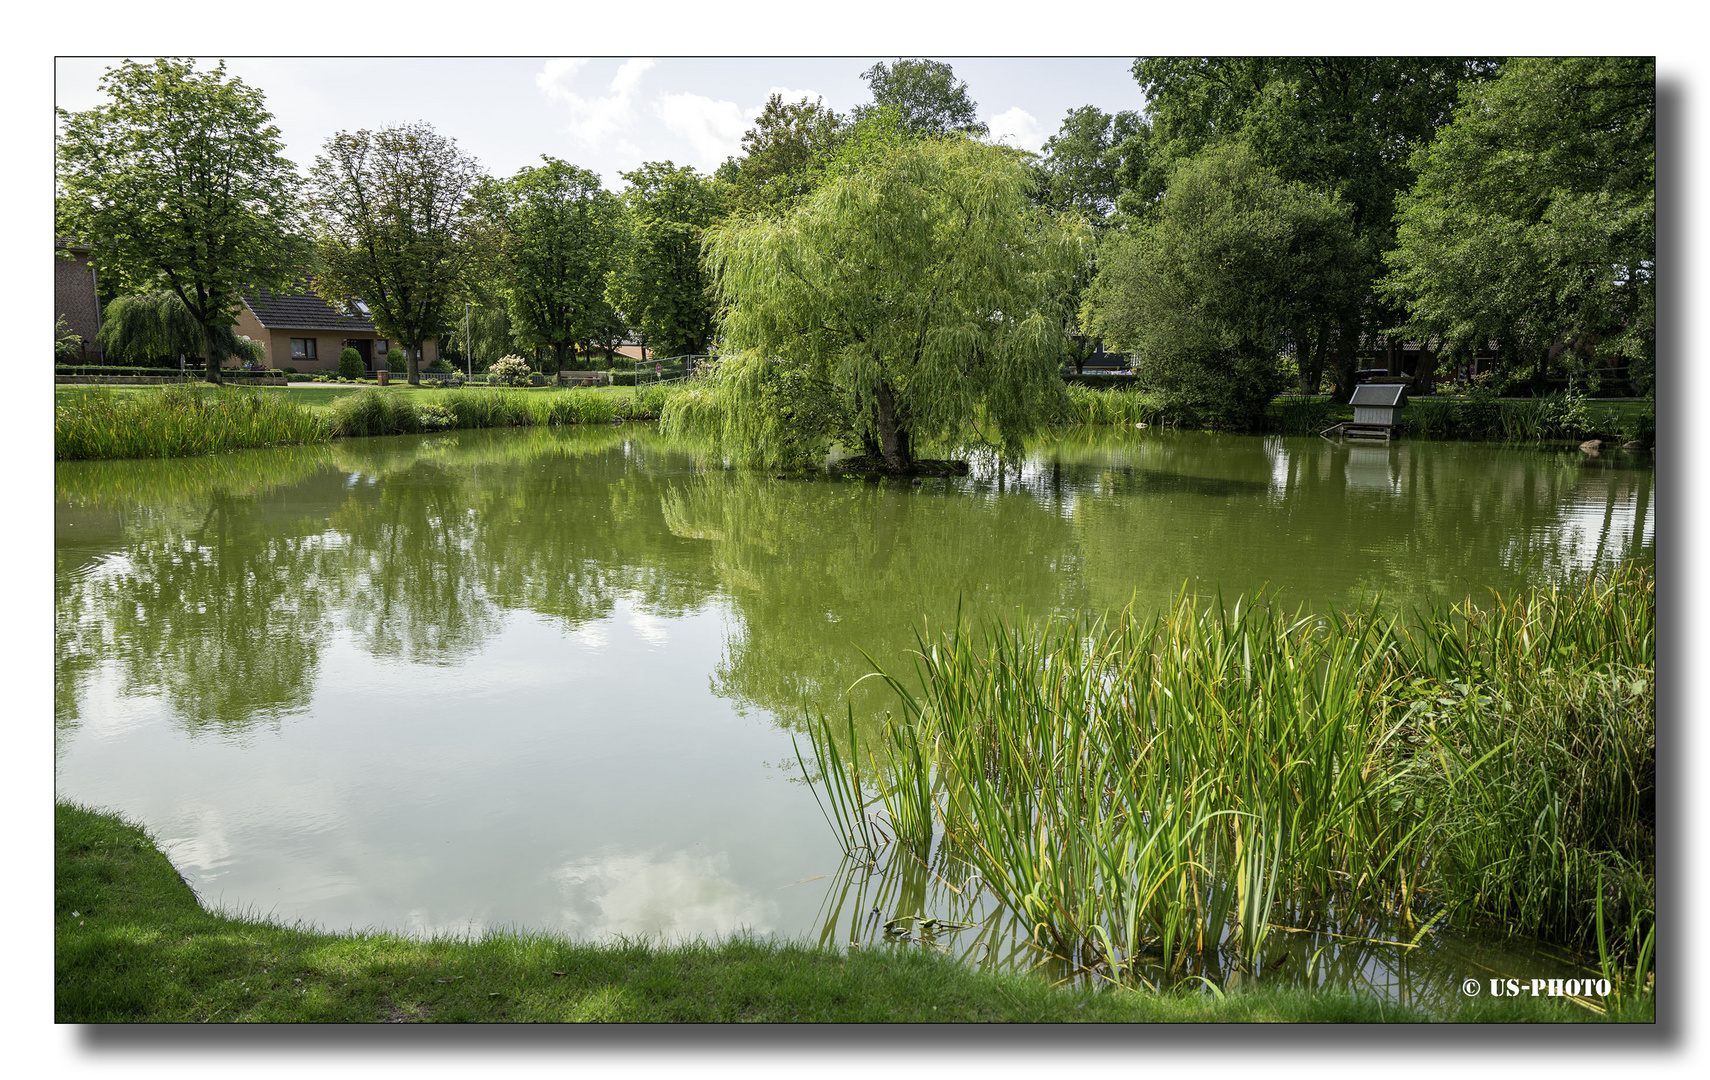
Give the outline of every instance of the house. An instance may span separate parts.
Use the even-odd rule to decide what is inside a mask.
[[[267,290],[244,294],[244,308],[239,312],[235,331],[263,343],[265,354],[264,365],[275,368],[291,367],[302,373],[336,370],[340,353],[348,346],[357,350],[367,371],[383,365],[392,342],[380,336],[363,301],[353,300],[343,312],[305,288],[298,293],[274,293]],[[423,343],[421,363],[424,368],[439,357],[436,338]]]
[[[81,337],[80,360],[86,363],[102,363],[102,354],[96,339],[100,328],[100,306],[97,297],[97,275],[90,258],[90,248],[62,239],[55,239],[54,294],[56,321],[63,318],[70,331]]]

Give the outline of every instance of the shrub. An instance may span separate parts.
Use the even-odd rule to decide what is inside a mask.
[[[400,348],[391,350],[384,354],[383,358],[391,374],[407,374],[408,358],[404,350]]]
[[[57,362],[68,362],[76,359],[80,354],[81,336],[71,331],[63,315],[56,319],[55,334],[55,357]]]
[[[297,368],[290,366],[286,366],[279,369],[279,370],[288,375],[296,375],[299,373]]]
[[[493,364],[489,370],[489,382],[496,385],[519,386],[528,384],[531,370],[527,361],[520,356],[508,355]]]
[[[343,349],[339,356],[338,363],[338,373],[341,378],[355,379],[360,378],[364,371],[364,366],[359,352],[354,347],[348,347]]]

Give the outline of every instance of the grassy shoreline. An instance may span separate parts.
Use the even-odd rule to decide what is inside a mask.
[[[590,946],[543,934],[495,933],[478,939],[421,941],[390,934],[335,934],[206,911],[144,830],[111,815],[58,801],[55,806],[55,1022],[966,1022],[1528,1022],[1653,1021],[1648,1002],[1604,1017],[1552,999],[1468,999],[1448,1017],[1345,994],[1254,990],[1226,995],[1161,995],[1055,988],[1038,976],[983,974],[928,953],[884,949],[841,952],[747,939],[666,947],[635,943]]]
[[[487,388],[373,387],[213,388],[191,384],[143,388],[57,387],[55,397],[55,460],[185,457],[243,449],[325,442],[334,438],[494,427],[658,420],[672,411],[678,428],[695,431],[708,423],[694,408],[668,409],[668,403],[683,393],[680,387],[616,388]],[[1492,440],[1533,444],[1592,439],[1649,446],[1654,438],[1655,404],[1503,400],[1484,402],[1420,399],[1404,415],[1407,434],[1415,437]],[[1170,410],[1148,393],[1090,388],[1069,386],[1070,424],[1198,427],[1202,418]],[[1318,398],[1284,398],[1269,405],[1261,432],[1310,435],[1352,415],[1350,409]]]
[[[497,388],[467,389],[371,388],[343,391],[236,388],[211,389],[196,384],[114,391],[107,388],[58,388],[55,400],[55,460],[88,460],[187,457],[235,450],[322,443],[335,438],[518,426],[616,423],[657,419],[671,389],[653,386],[642,390]]]

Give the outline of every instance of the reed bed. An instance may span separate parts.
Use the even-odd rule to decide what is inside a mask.
[[[55,455],[57,460],[188,457],[240,449],[324,442],[332,438],[408,434],[456,429],[608,423],[657,419],[678,389],[666,386],[647,387],[638,394],[604,394],[588,389],[541,392],[510,390],[450,390],[429,395],[372,389],[336,398],[322,416],[282,394],[170,384],[153,393],[117,394],[100,387],[56,400]]]
[[[1158,396],[1135,390],[1093,388],[1075,383],[1065,384],[1067,400],[1067,420],[1072,423],[1099,425],[1126,425],[1141,424],[1167,426],[1195,426],[1198,418],[1179,409],[1170,410]]]
[[[190,385],[168,385],[153,393],[120,395],[100,388],[55,401],[55,456],[57,460],[184,457],[247,448],[271,447],[324,441],[328,434],[325,423],[307,409],[279,397],[244,389],[216,389]]]
[[[1586,582],[1416,613],[1407,623],[1373,605],[1352,614],[1286,612],[1269,597],[1231,604],[1182,596],[1170,610],[1148,619],[1126,610],[1109,619],[997,625],[978,633],[963,623],[920,645],[911,682],[881,671],[900,707],[864,746],[853,722],[837,730],[821,718],[811,743],[829,819],[851,850],[880,838],[926,845],[937,828],[1044,944],[1099,976],[1130,984],[1187,978],[1204,971],[1259,970],[1279,907],[1297,924],[1303,910],[1396,914],[1421,935],[1450,920],[1476,921],[1585,948],[1601,942],[1612,964],[1648,963],[1654,913],[1654,587],[1648,570],[1631,567]]]

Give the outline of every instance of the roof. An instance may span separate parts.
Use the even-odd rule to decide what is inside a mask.
[[[1364,383],[1356,387],[1349,404],[1361,406],[1405,406],[1407,388],[1405,384]]]
[[[293,329],[334,330],[358,332],[375,332],[374,323],[369,319],[342,315],[324,300],[313,293],[275,294],[265,289],[256,294],[248,293],[244,294],[244,302],[262,326],[268,329]]]

